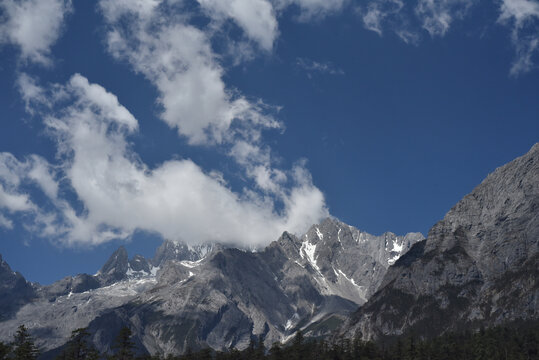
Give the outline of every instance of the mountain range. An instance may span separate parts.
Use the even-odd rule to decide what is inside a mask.
[[[497,169],[452,208],[443,219],[433,226],[426,239],[419,232],[398,236],[389,232],[376,237],[333,218],[327,218],[299,237],[284,231],[281,237],[264,248],[256,251],[226,247],[212,242],[195,246],[165,240],[151,259],[138,255],[129,258],[126,248],[120,247],[95,275],[81,274],[63,279],[46,286],[28,282],[0,258],[0,341],[9,341],[19,325],[25,324],[38,340],[37,345],[51,356],[63,346],[75,328],[87,327],[99,351],[108,351],[120,328],[128,326],[140,351],[168,355],[206,347],[217,349],[245,348],[253,338],[261,337],[268,347],[275,341],[286,342],[300,329],[308,337],[359,337],[385,342],[407,334],[427,338],[450,331],[471,330],[520,319],[537,319],[538,279],[539,199],[539,143],[526,154]]]
[[[20,324],[25,324],[39,340],[38,344],[44,352],[60,347],[66,342],[73,329],[88,326],[100,351],[107,351],[121,327],[131,327],[138,347],[150,353],[175,354],[208,346],[218,349],[245,348],[253,337],[262,336],[268,345],[276,341],[285,341],[299,329],[303,329],[309,337],[326,335],[345,320],[347,315],[363,304],[378,288],[389,266],[424,236],[416,232],[399,237],[392,233],[374,236],[329,217],[300,237],[284,232],[281,237],[262,250],[249,251],[209,244],[192,246],[167,240],[159,247],[151,260],[139,255],[129,258],[125,247],[120,247],[95,275],[81,274],[63,279],[46,286],[27,283],[20,274],[13,272],[3,261],[0,276],[3,286],[17,301],[6,298],[0,302],[6,304],[0,328],[0,340],[9,341]]]

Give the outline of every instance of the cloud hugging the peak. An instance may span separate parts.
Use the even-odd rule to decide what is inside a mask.
[[[128,139],[139,131],[138,121],[118,100],[116,96],[97,84],[90,83],[84,76],[75,73],[66,84],[40,85],[36,78],[26,73],[20,73],[16,84],[28,113],[41,120],[57,146],[57,156],[54,164],[34,155],[19,160],[7,152],[1,159],[4,170],[0,175],[1,192],[0,227],[13,228],[15,219],[22,219],[23,226],[43,236],[68,245],[93,245],[119,238],[126,238],[138,230],[153,232],[169,239],[194,243],[210,241],[249,246],[257,246],[276,239],[282,231],[301,232],[328,214],[323,194],[313,183],[304,161],[298,161],[290,170],[275,167],[271,148],[264,143],[263,131],[274,129],[282,130],[283,124],[275,118],[278,107],[268,105],[261,99],[248,98],[236,89],[228,87],[223,79],[226,72],[210,43],[226,22],[232,22],[244,31],[238,49],[244,49],[246,54],[238,54],[238,59],[247,59],[252,52],[271,52],[279,34],[277,16],[286,6],[297,6],[303,20],[322,16],[339,10],[345,2],[234,0],[224,7],[222,1],[198,0],[199,10],[211,19],[209,25],[194,26],[183,2],[161,0],[101,1],[96,5],[105,22],[105,45],[110,55],[144,76],[158,90],[159,118],[193,146],[214,147],[237,163],[247,184],[239,193],[230,189],[218,169],[205,170],[189,159],[166,161],[157,167],[149,168],[132,149]],[[31,20],[36,14],[31,8],[33,1],[3,0],[2,5],[10,9],[3,30],[3,39],[21,47],[21,59],[51,65],[50,48],[58,38],[66,15],[72,10],[69,1],[47,0],[56,13],[42,12],[41,32],[48,35],[35,46],[28,38],[7,34],[7,28],[16,21],[15,15]],[[37,193],[46,194],[46,207],[32,200]]]
[[[282,171],[282,175],[289,178],[288,185],[272,190],[276,197],[269,197],[257,192],[235,193],[210,172],[206,172],[191,160],[170,160],[154,168],[150,168],[140,160],[129,144],[129,137],[138,131],[138,122],[128,110],[119,103],[117,97],[99,85],[91,83],[84,77],[76,73],[66,85],[57,85],[41,90],[39,94],[48,94],[47,99],[62,98],[62,109],[42,115],[46,126],[57,143],[59,164],[50,164],[35,155],[21,161],[6,152],[0,158],[0,185],[0,198],[2,204],[0,225],[8,228],[12,226],[11,214],[25,213],[30,221],[27,225],[60,242],[70,245],[95,245],[117,238],[126,238],[137,230],[156,232],[165,238],[193,243],[213,241],[244,246],[260,246],[275,240],[283,230],[299,232],[328,214],[321,191],[314,186],[308,172],[301,163],[288,172]],[[51,205],[46,209],[38,207],[23,188],[32,185],[37,186],[49,199]],[[76,208],[63,194],[73,193],[83,206],[82,210]],[[24,94],[29,100],[31,106],[39,106],[43,98]],[[285,205],[280,211],[276,210],[276,200]]]

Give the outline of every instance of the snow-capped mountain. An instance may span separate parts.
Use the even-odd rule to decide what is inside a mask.
[[[133,330],[137,343],[150,353],[179,354],[189,347],[194,349],[208,345],[214,348],[246,347],[252,336],[262,336],[268,345],[275,341],[285,341],[299,329],[303,329],[309,336],[327,333],[373,294],[381,282],[387,268],[416,242],[423,239],[422,234],[412,233],[401,237],[388,232],[380,236],[373,236],[330,217],[321,224],[312,226],[305,235],[298,237],[285,232],[280,238],[261,251],[255,252],[223,247],[215,244],[194,246],[166,241],[158,248],[154,257],[150,260],[138,255],[130,259],[125,249],[121,246],[95,275],[84,274],[65,278],[49,286],[33,286],[34,296],[0,323],[0,340],[9,340],[20,324],[24,324],[40,339],[43,350],[49,350],[63,345],[73,329],[88,326],[99,349],[107,350],[120,328],[127,325]]]

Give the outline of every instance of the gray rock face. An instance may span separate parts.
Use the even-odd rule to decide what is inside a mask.
[[[128,254],[125,248],[122,245],[119,249],[114,252],[108,260],[103,266],[98,273],[98,276],[102,284],[109,285],[124,279],[128,270],[129,265]]]
[[[207,244],[191,246],[181,242],[175,242],[167,240],[158,248],[153,259],[151,260],[151,264],[155,267],[159,267],[163,265],[168,261],[172,260],[183,261],[181,260],[195,261],[200,260],[219,246],[216,244]]]
[[[152,261],[138,255],[129,260],[126,250],[122,247],[115,252],[96,276],[82,275],[66,278],[47,287],[40,288],[38,298],[20,309],[14,319],[0,323],[0,340],[9,339],[22,322],[38,337],[44,350],[52,349],[64,344],[73,329],[88,326],[93,335],[93,341],[102,352],[108,350],[120,328],[126,325],[130,327],[141,347],[150,353],[179,354],[189,347],[193,349],[208,346],[218,349],[233,347],[245,348],[253,336],[262,336],[269,347],[274,341],[286,341],[299,329],[303,329],[307,336],[325,335],[361,304],[376,290],[389,266],[416,242],[424,238],[419,234],[409,234],[403,237],[388,233],[378,236],[373,236],[331,218],[311,228],[302,238],[286,233],[262,251],[252,252],[212,245],[194,246],[166,241],[158,248]]]
[[[73,277],[67,277],[50,285],[39,288],[38,291],[41,297],[45,297],[49,299],[49,301],[54,301],[59,296],[67,295],[71,293],[81,293],[90,290],[99,288],[101,284],[97,277],[86,274],[80,274]]]
[[[539,291],[538,281],[539,273],[538,243],[539,239],[539,144],[536,144],[527,154],[497,169],[469,194],[460,201],[430,230],[427,240],[417,243],[389,269],[378,292],[362,307],[355,313],[341,331],[351,337],[359,331],[367,338],[385,338],[410,332],[423,337],[434,336],[450,330],[471,329],[501,323],[507,320],[537,318]]]
[[[34,299],[37,295],[35,290],[32,284],[28,283],[20,273],[12,271],[8,264],[3,260],[0,254],[0,322],[13,316],[16,311],[21,307]]]

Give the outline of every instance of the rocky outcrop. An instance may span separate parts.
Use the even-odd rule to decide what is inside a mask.
[[[469,194],[460,201],[430,230],[427,240],[415,244],[409,252],[397,261],[386,274],[379,291],[353,315],[340,332],[349,336],[361,333],[364,338],[387,339],[405,333],[411,333],[423,337],[435,336],[451,330],[474,329],[517,319],[532,319],[538,317],[539,279],[539,144],[536,144],[527,154],[497,169]]]

